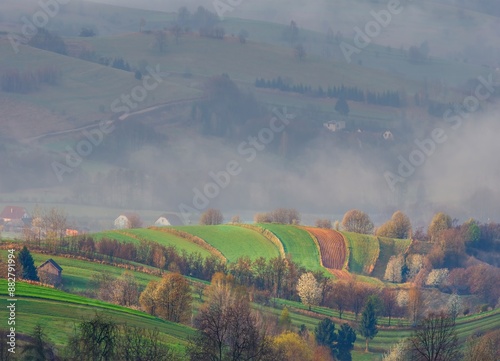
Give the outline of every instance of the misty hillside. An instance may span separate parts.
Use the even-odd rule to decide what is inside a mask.
[[[2,89],[0,99],[2,106],[0,204],[19,202],[32,208],[36,203],[62,204],[75,209],[75,218],[81,218],[91,206],[111,209],[103,212],[108,222],[122,209],[182,212],[181,204],[193,205],[194,196],[233,160],[242,168],[209,203],[228,214],[241,213],[249,220],[254,212],[279,206],[298,207],[305,214],[339,217],[349,208],[365,209],[379,222],[399,208],[409,213],[417,224],[425,225],[436,210],[446,210],[460,219],[496,220],[499,202],[495,105],[499,55],[495,35],[500,25],[496,2],[438,1],[404,2],[390,13],[385,2],[359,1],[314,2],[305,9],[300,2],[243,2],[237,7],[222,11],[199,2],[75,2],[50,10],[43,29],[30,28],[21,21],[41,11],[34,2],[2,1],[0,37]],[[289,119],[279,131],[265,132],[274,116]],[[97,230],[110,223],[92,224]]]
[[[500,101],[500,2],[496,0],[187,0],[0,0],[0,295],[8,301],[2,312],[0,360],[99,361],[498,361],[500,357]]]

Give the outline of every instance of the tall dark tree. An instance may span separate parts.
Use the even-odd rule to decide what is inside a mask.
[[[18,259],[22,269],[22,278],[26,280],[39,281],[39,276],[38,278],[37,270],[34,264],[34,260],[26,246],[25,245],[18,255]]]
[[[354,343],[356,340],[356,334],[354,329],[346,323],[343,323],[337,333],[337,340],[335,357],[340,361],[351,361],[352,359],[351,352],[354,347]]]
[[[335,106],[335,110],[342,115],[348,116],[350,109],[348,104],[344,97],[340,97],[337,101]]]
[[[365,337],[365,346],[366,344],[365,352],[368,352],[369,342],[372,339],[377,335],[378,332],[377,323],[378,325],[376,306],[373,298],[369,298],[363,310],[362,314],[362,318],[359,327],[359,331],[362,336]]]
[[[155,33],[154,49],[158,51],[158,52],[162,54],[166,52],[167,46],[167,33],[161,30]]]
[[[328,318],[324,318],[317,326],[315,329],[315,335],[316,341],[319,345],[328,347],[333,356],[335,351],[335,343],[337,340],[337,336],[335,332],[335,324]]]

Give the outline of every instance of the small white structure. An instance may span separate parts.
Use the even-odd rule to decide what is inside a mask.
[[[114,222],[114,227],[117,229],[124,229],[129,228],[129,221],[127,216],[123,214],[116,218]]]
[[[386,140],[394,140],[394,137],[392,132],[388,130],[383,133],[383,138]]]
[[[155,221],[154,225],[159,227],[164,226],[180,226],[184,225],[184,222],[183,222],[181,217],[178,215],[174,213],[164,213]]]
[[[323,123],[324,127],[333,132],[339,131],[345,129],[346,127],[346,122],[344,121],[329,121],[331,122]]]
[[[133,219],[139,219],[138,215],[134,213],[122,213],[115,219],[114,223],[114,227],[117,229],[126,229],[131,228]]]

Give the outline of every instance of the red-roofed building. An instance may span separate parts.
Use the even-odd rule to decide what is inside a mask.
[[[25,208],[17,206],[6,206],[0,214],[0,221],[2,221],[5,223],[18,220],[24,220],[29,219],[29,216]]]

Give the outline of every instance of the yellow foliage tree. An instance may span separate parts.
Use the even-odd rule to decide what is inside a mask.
[[[274,338],[274,343],[275,347],[280,353],[284,354],[287,361],[314,361],[313,352],[307,342],[303,339],[297,334],[292,332],[285,332]]]

